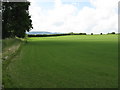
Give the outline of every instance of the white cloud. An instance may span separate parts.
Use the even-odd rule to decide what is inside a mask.
[[[55,5],[53,9],[48,9],[50,10],[43,11],[42,7],[38,4],[39,0],[29,0],[32,2],[30,8],[30,13],[32,16],[34,31],[36,30],[36,31],[40,30],[41,31],[61,32],[81,32],[92,33],[90,32],[97,33],[106,33],[111,32],[113,31],[118,32],[118,16],[116,11],[117,11],[118,0],[92,0],[88,1],[94,6],[94,8],[86,6],[85,6],[81,9],[80,10],[72,4],[64,4],[60,1],[62,0],[54,0]],[[76,13],[77,11],[77,15]]]

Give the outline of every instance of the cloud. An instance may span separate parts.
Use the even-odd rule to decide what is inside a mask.
[[[61,0],[55,0],[53,1],[54,5],[54,7],[55,8],[44,11],[41,6],[38,2],[40,1],[38,0],[29,0],[32,2],[30,8],[30,13],[32,17],[33,23],[34,31],[41,31],[58,32],[75,32],[98,33],[106,33],[111,32],[113,31],[118,32],[118,17],[117,12],[118,6],[118,0],[89,0],[89,3],[94,7],[89,7],[85,5],[82,9],[78,9],[75,5],[71,4],[63,4]],[[82,3],[84,3],[83,1]]]

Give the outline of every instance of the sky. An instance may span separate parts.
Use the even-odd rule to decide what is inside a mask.
[[[97,33],[95,34],[103,33],[118,32],[118,1],[120,0],[28,0],[32,3],[31,4],[29,8],[29,12],[31,16],[33,27],[34,28],[30,31],[41,31],[56,32],[67,33],[71,32],[78,33]]]

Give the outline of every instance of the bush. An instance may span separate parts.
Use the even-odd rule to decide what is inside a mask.
[[[115,32],[110,33],[113,34],[115,34]]]
[[[76,33],[70,32],[72,33],[60,34],[41,34],[43,35],[39,34],[35,35],[36,34],[29,34],[26,36],[31,37],[46,37],[59,36],[72,35],[88,35],[85,33]]]
[[[69,34],[42,34],[44,35],[39,34],[35,35],[33,34],[29,34],[28,37],[49,37],[56,36],[60,36],[71,35]]]
[[[90,34],[93,35],[93,33]]]
[[[107,33],[110,34],[115,34],[115,32],[111,32],[113,33]]]
[[[79,35],[86,35],[86,33],[79,33]]]
[[[71,35],[74,35],[74,33],[72,32],[68,33]]]

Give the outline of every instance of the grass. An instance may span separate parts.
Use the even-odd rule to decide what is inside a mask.
[[[18,53],[20,49],[22,41],[23,40],[16,38],[15,39],[11,38],[7,39],[9,38],[2,40],[2,47],[3,45],[2,50],[2,56],[0,58],[0,64],[1,62],[0,67],[2,67],[1,70],[2,73],[0,73],[2,75],[0,75],[2,80],[4,81],[2,83],[4,84],[6,82],[10,82],[5,84],[6,85],[10,85],[11,87],[11,82],[10,84],[11,80],[10,76],[8,72],[8,67],[12,60]],[[3,75],[3,79],[2,77]]]
[[[118,36],[116,35],[74,35],[70,36],[64,36],[52,37],[28,38],[28,43],[24,44],[21,51],[20,52],[12,61],[9,65],[7,70],[11,78],[12,84],[14,83],[14,85],[7,85],[4,87],[9,88],[13,87],[16,88],[117,88],[118,86]],[[5,83],[9,83],[9,80],[8,82]]]
[[[6,38],[8,39],[3,39],[2,42],[2,49],[4,53],[5,50],[9,50],[7,49],[13,46],[18,45],[21,40],[22,39],[15,38],[17,39],[11,38]]]
[[[2,40],[0,38],[0,90],[2,86],[2,58],[1,60],[2,56]]]

